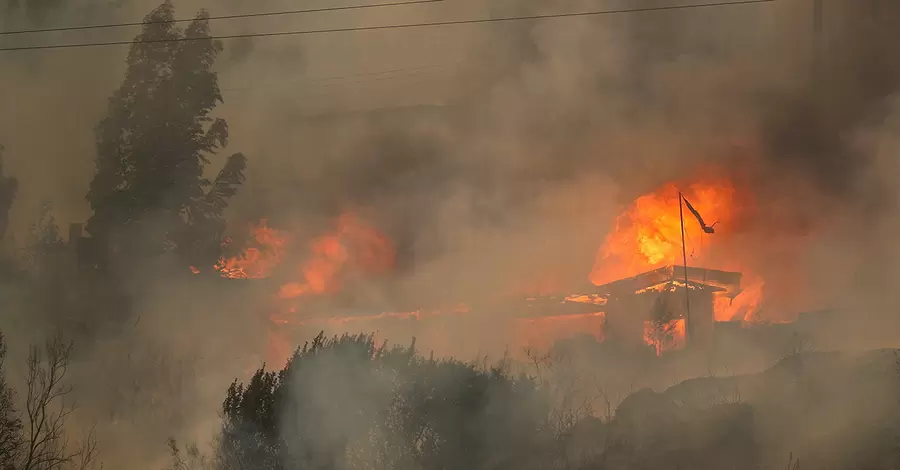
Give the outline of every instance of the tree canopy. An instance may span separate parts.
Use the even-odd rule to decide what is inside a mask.
[[[392,469],[405,468],[444,469],[468,468],[518,469],[541,468],[541,460],[552,440],[546,420],[547,411],[536,383],[528,377],[511,376],[501,368],[486,369],[455,361],[426,359],[416,355],[414,347],[378,347],[371,335],[348,335],[330,338],[320,335],[296,352],[284,369],[276,372],[257,371],[247,384],[235,382],[229,387],[223,406],[224,425],[218,453],[220,468],[287,469]]]
[[[173,5],[167,1],[149,14],[129,53],[124,81],[110,99],[108,115],[96,128],[97,151],[96,170],[87,197],[94,214],[87,223],[87,231],[114,255],[150,256],[175,251],[186,263],[199,266],[213,265],[219,256],[225,224],[222,214],[244,180],[246,158],[240,152],[229,156],[215,178],[211,180],[204,175],[212,157],[228,144],[228,125],[224,119],[213,117],[214,108],[223,101],[213,66],[223,46],[210,37],[207,12],[201,11],[185,29],[177,28]]]

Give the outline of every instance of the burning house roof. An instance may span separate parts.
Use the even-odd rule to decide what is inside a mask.
[[[670,265],[627,278],[602,285],[595,288],[593,294],[606,297],[617,295],[629,295],[640,291],[653,290],[662,286],[680,283],[683,287],[685,268]],[[740,293],[741,279],[741,273],[695,267],[687,267],[687,274],[688,284],[692,286],[718,292],[723,292],[732,299]]]

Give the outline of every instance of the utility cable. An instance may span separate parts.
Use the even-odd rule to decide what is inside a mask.
[[[441,21],[373,26],[350,27],[291,31],[250,33],[218,36],[196,37],[184,37],[172,39],[166,39],[133,41],[117,41],[9,47],[0,48],[0,52],[35,50],[67,49],[142,44],[147,43],[168,43],[203,40],[228,40],[233,39],[307,35],[333,33],[371,31],[457,25],[522,21],[595,16],[614,14],[652,12],[755,4],[774,3],[780,0],[737,0],[739,1],[665,6],[570,13],[548,14],[510,17]]]
[[[439,3],[446,0],[408,0],[385,3],[331,7],[270,12],[209,16],[202,19],[209,20],[223,20],[280,16],[337,11],[345,11],[418,4]],[[0,36],[5,36],[31,34],[55,32],[61,32],[100,29],[108,29],[158,24],[175,24],[195,21],[198,18],[183,18],[170,20],[157,20],[134,22],[71,26],[24,30],[0,31]]]

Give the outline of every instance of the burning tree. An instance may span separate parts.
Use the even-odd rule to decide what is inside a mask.
[[[177,28],[172,4],[167,1],[149,14],[129,53],[124,81],[109,101],[109,115],[97,127],[97,148],[96,171],[87,197],[94,212],[87,225],[87,231],[115,254],[150,255],[174,251],[188,264],[195,266],[212,266],[220,256],[224,227],[223,212],[243,181],[247,159],[240,153],[230,155],[216,178],[211,181],[203,175],[211,157],[228,144],[228,128],[226,120],[209,116],[222,99],[216,72],[211,69],[223,46],[210,37],[206,11],[202,12],[183,30]]]

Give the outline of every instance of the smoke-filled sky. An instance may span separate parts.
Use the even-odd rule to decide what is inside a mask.
[[[236,226],[267,216],[295,229],[315,232],[322,221],[349,207],[368,211],[398,245],[399,267],[415,271],[411,284],[423,283],[422,272],[442,272],[434,278],[464,283],[468,275],[453,277],[461,260],[479,260],[491,274],[559,268],[582,280],[617,205],[672,179],[689,177],[703,166],[718,164],[742,173],[766,208],[754,225],[801,231],[821,220],[827,206],[856,213],[885,210],[871,149],[860,149],[857,138],[863,130],[877,133],[896,80],[888,20],[897,8],[871,3],[827,6],[821,71],[812,75],[812,9],[805,1],[770,3],[524,22],[449,26],[226,41],[218,66],[225,103],[216,112],[230,122],[230,150],[250,155],[250,176],[231,212]],[[53,199],[60,222],[79,221],[90,215],[84,197],[93,169],[93,127],[105,113],[106,100],[122,77],[126,47],[6,52],[0,58],[3,109],[0,113],[0,140],[6,148],[9,171],[20,178],[22,190],[11,216],[18,236],[22,237],[42,198]],[[633,7],[635,2],[568,1],[545,4],[516,1],[448,0],[436,4],[212,22],[213,34],[357,26]],[[16,1],[4,5],[3,28],[10,29],[134,21],[156,6],[153,1]],[[3,37],[3,45],[131,39],[136,28]],[[179,17],[189,17],[202,7],[217,15],[292,9],[296,4],[270,0],[259,2],[177,2]]]
[[[395,242],[405,290],[430,297],[452,282],[460,291],[501,288],[465,272],[474,262],[489,279],[542,270],[554,271],[569,283],[583,281],[618,205],[673,179],[688,178],[709,165],[721,165],[749,186],[760,204],[749,226],[748,250],[825,226],[851,228],[869,223],[869,236],[891,210],[883,140],[897,73],[889,24],[898,9],[883,2],[839,3],[826,7],[820,69],[814,72],[812,2],[777,2],[524,22],[448,26],[252,39],[228,40],[217,66],[225,102],[216,112],[230,122],[230,150],[250,156],[249,179],[231,210],[235,231],[264,216],[300,232],[315,233],[325,220],[348,208],[365,211]],[[19,177],[22,190],[11,217],[18,237],[22,237],[42,198],[53,200],[60,222],[79,221],[90,215],[84,197],[93,169],[93,126],[104,116],[106,100],[122,77],[126,47],[7,52],[0,56],[0,140],[6,148],[9,172]],[[547,4],[516,1],[446,0],[442,3],[213,22],[213,34],[311,29],[626,8],[635,2],[566,1]],[[4,4],[2,25],[7,30],[137,20],[156,5],[151,1],[15,1]],[[18,45],[130,39],[135,28],[2,37],[2,44]],[[258,2],[177,2],[179,17],[189,17],[202,7],[217,15],[293,9],[296,4],[270,0]]]

